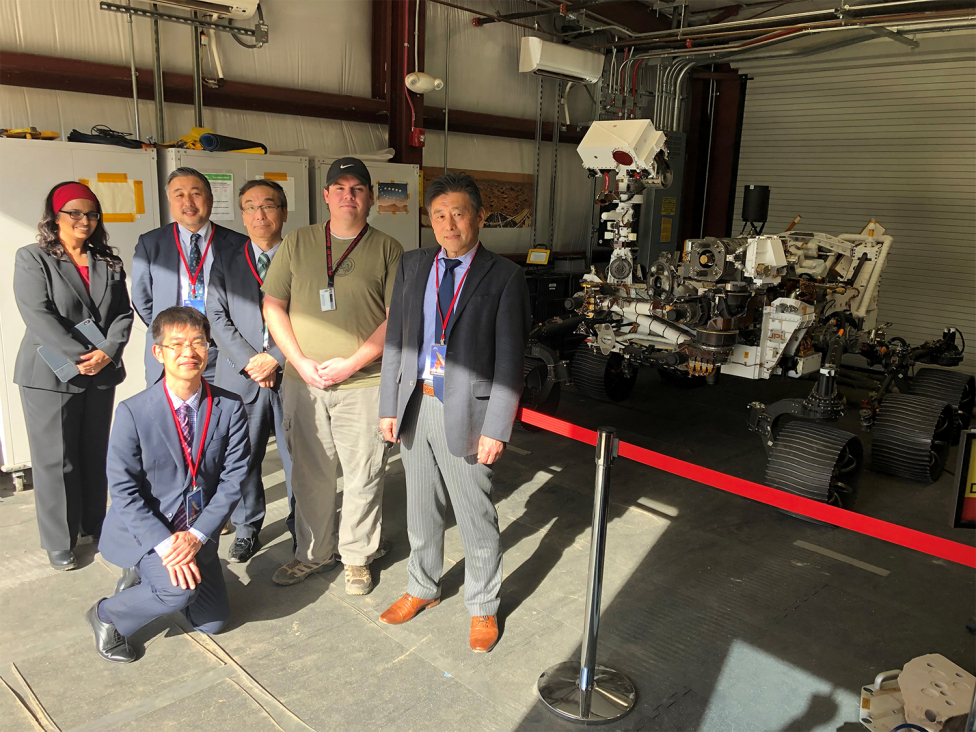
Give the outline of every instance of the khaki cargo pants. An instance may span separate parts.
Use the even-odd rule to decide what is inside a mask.
[[[293,379],[286,379],[283,385],[283,422],[287,446],[293,462],[292,483],[296,503],[295,522],[297,541],[296,558],[303,562],[316,563],[327,561],[333,553],[338,553],[345,565],[365,566],[379,547],[382,516],[383,485],[389,444],[383,438],[378,425],[379,386],[339,390],[335,388],[320,390]],[[341,464],[343,479],[343,493],[337,540],[337,475]]]

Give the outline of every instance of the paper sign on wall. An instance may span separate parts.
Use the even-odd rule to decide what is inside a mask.
[[[298,208],[297,204],[298,200],[296,197],[295,178],[284,173],[272,172],[265,172],[261,178],[274,181],[280,185],[285,193],[289,210],[295,210]]]
[[[235,200],[233,174],[227,173],[206,173],[202,174],[207,178],[211,185],[213,196],[213,208],[209,219],[217,221],[235,221]]]
[[[142,181],[130,181],[125,173],[98,173],[95,179],[78,179],[82,183],[90,187],[98,198],[102,211],[103,221],[107,223],[127,223],[136,221],[136,217],[145,213],[145,203],[143,185]]]

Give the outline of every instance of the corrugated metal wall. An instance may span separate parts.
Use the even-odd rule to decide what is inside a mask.
[[[804,217],[798,228],[835,234],[860,231],[869,218],[876,218],[895,239],[882,281],[879,299],[879,322],[893,322],[888,334],[904,336],[912,345],[940,335],[945,325],[959,326],[970,341],[963,368],[976,372],[976,58],[973,32],[918,36],[920,48],[913,50],[890,40],[871,41],[842,51],[800,59],[736,64],[740,72],[750,74],[745,107],[735,216],[738,220],[743,185],[760,183],[772,187],[768,232],[782,231],[798,213]]]

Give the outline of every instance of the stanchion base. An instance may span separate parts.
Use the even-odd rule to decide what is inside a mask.
[[[580,667],[579,662],[564,662],[552,666],[541,675],[537,685],[539,695],[544,704],[554,713],[563,718],[587,724],[597,724],[611,722],[624,716],[634,707],[636,699],[636,689],[629,679],[619,672],[597,664],[594,674],[594,688],[589,694],[588,706],[579,687]]]

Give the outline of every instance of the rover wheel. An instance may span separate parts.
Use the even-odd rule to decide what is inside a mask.
[[[952,407],[944,401],[911,394],[890,394],[883,402],[874,423],[872,445],[872,466],[875,470],[925,483],[935,482],[942,473],[949,452],[955,421]]]
[[[525,407],[544,414],[554,414],[558,407],[561,393],[561,382],[549,382],[547,391],[548,365],[541,359],[526,357],[524,361],[524,386],[521,403]],[[523,428],[527,431],[533,432],[541,430],[536,426],[521,422]]]
[[[637,369],[632,367],[625,371],[623,355],[616,353],[606,355],[593,351],[584,345],[577,350],[572,361],[572,370],[573,380],[578,392],[586,396],[604,401],[619,402],[627,398],[632,391],[637,379]]]
[[[957,444],[960,432],[967,430],[971,424],[976,394],[976,378],[967,374],[942,369],[924,368],[917,373],[911,384],[911,394],[947,402],[955,412],[956,421],[952,438],[952,444]]]
[[[854,507],[863,468],[863,449],[859,439],[848,432],[816,423],[792,420],[779,430],[771,450],[766,476],[767,485],[810,499],[849,509]]]

